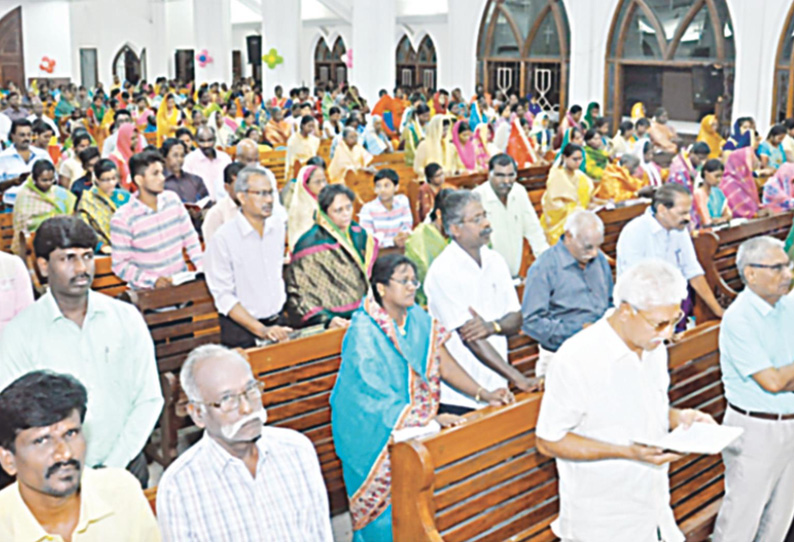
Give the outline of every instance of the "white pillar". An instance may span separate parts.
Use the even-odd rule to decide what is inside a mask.
[[[440,88],[445,88],[450,91],[457,87],[461,88],[462,95],[467,98],[474,95],[477,64],[477,44],[479,28],[485,5],[484,0],[456,0],[450,4],[447,16],[448,54],[445,61],[449,64],[447,68],[438,67],[440,73],[444,73],[445,77],[439,81]]]
[[[353,29],[352,48],[353,62],[349,77],[349,83],[358,87],[359,92],[371,105],[378,101],[378,90],[383,89],[390,89],[394,86],[396,69],[394,39],[396,24],[396,11],[395,0],[353,0]]]
[[[290,89],[300,86],[301,49],[300,40],[303,29],[301,15],[301,0],[262,0],[262,54],[266,56],[271,49],[275,49],[283,61],[272,69],[263,62],[262,69],[263,92],[265,97],[272,97],[275,85],[282,85],[285,97]]]
[[[231,53],[232,49],[230,0],[193,0],[193,19],[195,46],[194,55],[196,84],[216,82],[230,82],[232,78],[232,70]],[[205,49],[212,60],[202,67],[197,57],[201,54]]]

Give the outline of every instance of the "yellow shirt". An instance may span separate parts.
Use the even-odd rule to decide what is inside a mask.
[[[83,472],[81,483],[81,498],[79,519],[71,538],[72,542],[159,542],[161,538],[155,518],[139,483],[130,473],[121,469],[109,468],[96,470],[87,468]],[[19,542],[63,542],[63,537],[48,534],[38,522],[23,500],[16,482],[0,492],[0,540]]]

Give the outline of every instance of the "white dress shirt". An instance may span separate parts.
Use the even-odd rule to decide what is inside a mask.
[[[19,176],[23,173],[30,173],[35,162],[42,159],[52,162],[51,158],[48,152],[31,145],[29,149],[31,153],[29,161],[27,163],[13,145],[0,152],[0,180],[4,180]],[[7,205],[13,205],[15,201],[16,196],[22,185],[18,185],[10,188],[3,193],[3,202]]]
[[[118,137],[118,130],[116,130],[105,139],[103,143],[102,152],[102,158],[108,158],[116,149]]]
[[[241,212],[219,229],[213,237],[206,250],[204,269],[207,283],[218,311],[226,316],[238,302],[256,319],[270,318],[280,312],[286,300],[286,293],[282,274],[286,233],[286,214],[282,206],[273,206],[273,216],[266,219],[263,233],[261,237]]]
[[[658,221],[649,207],[644,214],[630,221],[621,231],[617,244],[617,272],[618,276],[632,266],[648,259],[661,259],[677,267],[688,281],[704,272],[698,261],[691,236],[688,230],[666,230]]]
[[[231,159],[227,153],[217,150],[215,159],[209,159],[200,149],[196,149],[187,154],[184,161],[183,170],[187,172],[201,177],[205,184],[211,199],[216,202],[229,196],[223,186],[224,182],[224,168],[231,163]]]
[[[310,440],[298,432],[286,428],[264,427],[256,445],[259,451],[255,478],[241,460],[232,456],[205,433],[202,439],[175,460],[166,470],[158,487],[157,500],[157,518],[164,542],[329,542],[333,540],[327,494],[316,452]]]
[[[430,313],[447,331],[455,331],[472,318],[469,308],[473,308],[486,321],[499,319],[507,313],[521,310],[510,272],[503,257],[487,247],[480,248],[481,266],[453,240],[432,263],[426,276],[424,287]],[[463,342],[457,333],[453,333],[445,345],[451,355],[481,387],[490,391],[507,386],[507,380],[481,362]],[[441,403],[476,409],[485,405],[441,382]],[[491,335],[487,340],[502,358],[507,361],[507,338],[500,335]]]
[[[663,436],[669,429],[669,402],[667,392],[670,383],[665,345],[659,345],[654,351],[643,351],[641,358],[628,348],[606,319],[602,319],[567,340],[556,353],[548,368],[543,399],[535,434],[544,440],[557,442],[568,433],[613,444],[628,445],[638,440]],[[677,526],[671,509],[667,466],[656,466],[638,461],[619,459],[580,461],[556,459],[559,479],[560,514],[551,527],[555,534],[564,540],[595,542],[656,542],[658,527],[665,542],[683,542],[684,538]]]
[[[507,205],[502,204],[492,187],[491,182],[487,181],[477,187],[473,191],[480,195],[481,201],[492,227],[491,246],[505,258],[512,276],[518,276],[523,253],[523,239],[526,238],[536,258],[550,247],[549,246],[535,210],[531,203],[526,189],[518,183],[514,183],[507,197]]]

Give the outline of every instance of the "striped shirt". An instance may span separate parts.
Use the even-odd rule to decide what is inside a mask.
[[[110,221],[112,253],[112,271],[119,277],[137,289],[152,288],[159,277],[167,277],[187,269],[183,254],[183,248],[197,269],[201,272],[203,255],[198,237],[189,216],[177,194],[171,191],[165,190],[157,196],[157,210],[153,210],[139,200],[137,196],[133,196],[130,201],[118,209]]]
[[[413,219],[408,198],[403,194],[394,195],[392,210],[387,210],[379,198],[367,203],[361,208],[359,224],[378,241],[379,247],[384,248],[394,246],[394,239],[398,233],[403,231],[410,232],[413,227]]]
[[[259,452],[255,478],[241,460],[231,455],[206,433],[199,442],[176,459],[165,472],[159,484],[156,502],[158,521],[164,542],[196,542],[201,541],[224,542],[329,542],[333,541],[327,495],[316,453],[309,439],[294,430],[263,426],[261,438],[256,441]]]

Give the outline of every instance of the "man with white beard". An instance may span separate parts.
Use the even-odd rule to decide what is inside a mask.
[[[218,345],[205,345],[192,351],[181,369],[180,380],[189,400],[188,411],[195,424],[206,431],[201,440],[178,458],[164,473],[157,493],[157,517],[164,541],[229,541],[242,542],[307,540],[332,542],[328,500],[317,456],[310,439],[293,430],[263,426],[267,418],[262,402],[262,382],[256,380],[247,361],[237,352]]]

